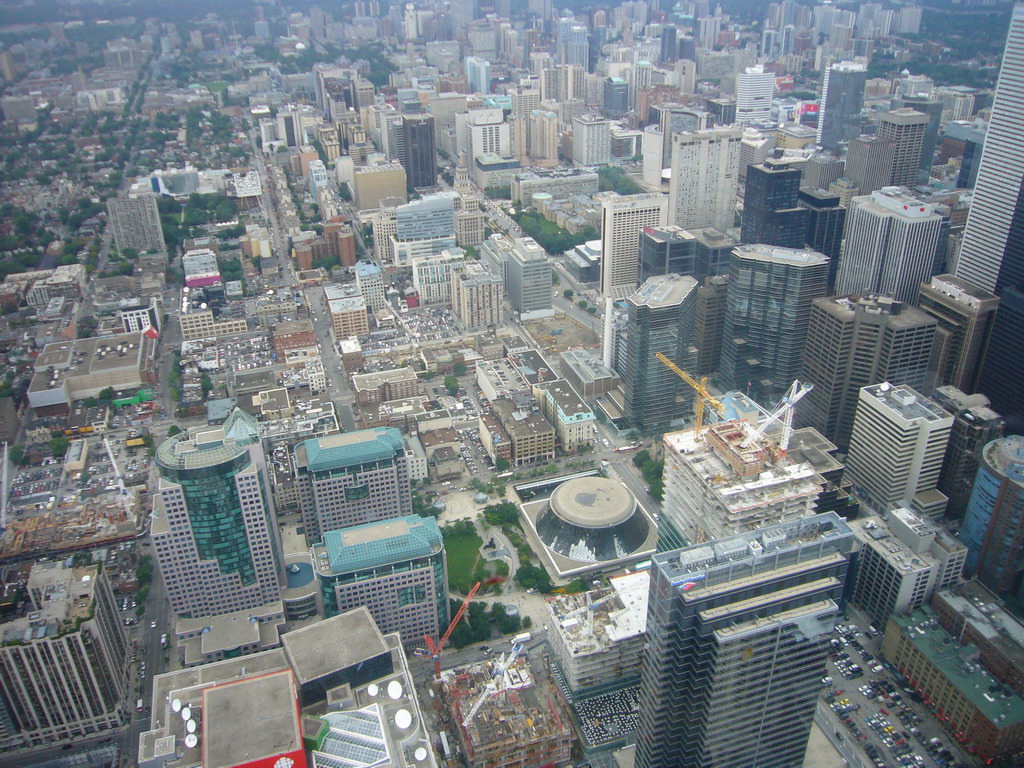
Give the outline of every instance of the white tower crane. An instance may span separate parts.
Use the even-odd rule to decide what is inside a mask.
[[[114,454],[107,437],[103,437],[103,442],[118,483],[119,501],[126,518],[130,519],[132,514],[131,505],[126,488],[124,484],[122,474],[116,462]]]
[[[778,446],[781,451],[786,451],[793,431],[792,426],[795,406],[814,386],[809,384],[803,384],[798,380],[794,380],[778,405],[771,413],[741,444],[744,448],[748,447],[756,440],[763,436],[768,428],[777,421],[782,420],[782,434],[778,442]]]
[[[2,481],[0,481],[0,533],[6,528],[6,519],[8,498],[9,480],[9,444],[4,442],[2,477]]]
[[[462,727],[468,727],[487,698],[499,690],[503,690],[507,686],[505,682],[505,676],[523,648],[523,643],[515,643],[512,648],[507,658],[503,656],[499,661],[490,679],[462,722]]]

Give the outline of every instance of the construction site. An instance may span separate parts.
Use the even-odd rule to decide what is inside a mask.
[[[586,327],[567,314],[557,313],[552,316],[526,321],[523,325],[538,347],[549,353],[558,353],[571,348],[597,348],[600,343],[600,336],[595,331]]]
[[[460,741],[469,768],[542,768],[549,765],[566,765],[570,759],[572,736],[568,715],[560,700],[560,693],[546,676],[541,680],[535,679],[521,644],[516,643],[508,653],[494,659],[442,672],[440,685],[443,700]]]

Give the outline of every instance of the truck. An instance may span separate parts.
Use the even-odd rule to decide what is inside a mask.
[[[521,645],[529,642],[532,638],[532,633],[527,632],[516,635],[513,639],[513,644]]]

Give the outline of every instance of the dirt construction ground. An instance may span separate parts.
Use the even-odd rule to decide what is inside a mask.
[[[560,352],[577,347],[594,348],[600,345],[600,338],[596,333],[580,324],[569,316],[561,314],[557,314],[551,317],[528,321],[524,324],[531,336],[544,351],[553,352]],[[552,331],[561,331],[552,335]]]

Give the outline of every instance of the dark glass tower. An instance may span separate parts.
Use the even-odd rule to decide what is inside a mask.
[[[833,511],[800,520],[653,556],[647,624],[648,648],[643,658],[636,754],[637,768],[791,768],[802,765],[833,631],[839,614],[853,536],[848,526]]]
[[[864,65],[851,62],[842,62],[833,65],[826,70],[823,83],[817,142],[823,148],[834,151],[860,134],[861,116],[865,86],[868,74]]]
[[[730,271],[721,361],[721,379],[724,386],[749,392],[755,399],[784,392],[800,373],[813,301],[825,295],[828,270],[828,258],[814,251],[798,250],[760,245],[741,245],[734,250]]]
[[[680,420],[692,408],[692,390],[655,356],[659,351],[685,370],[692,371],[697,361],[697,349],[693,346],[697,283],[693,278],[676,275],[650,277],[627,301],[628,307],[625,348],[625,364],[621,373],[623,386],[625,418],[633,428],[643,431],[665,430]]]
[[[674,225],[662,227],[646,227],[641,231],[638,255],[638,283],[642,284],[650,277],[671,274],[692,276],[699,283],[709,276],[727,274],[729,267],[729,261],[735,241],[716,230],[707,229],[690,231]]]
[[[411,189],[437,186],[437,176],[434,117],[428,115],[402,115],[402,122],[404,145],[404,164],[407,176],[407,186]]]
[[[802,173],[799,169],[774,164],[769,160],[762,164],[752,165],[747,169],[741,232],[741,242],[753,244],[757,243],[792,248],[802,248],[806,244],[808,209],[797,205]]]
[[[844,232],[847,209],[841,206],[840,197],[820,189],[805,188],[800,190],[797,203],[808,210],[806,246],[818,251],[829,257],[828,293],[831,294],[834,288]]]

